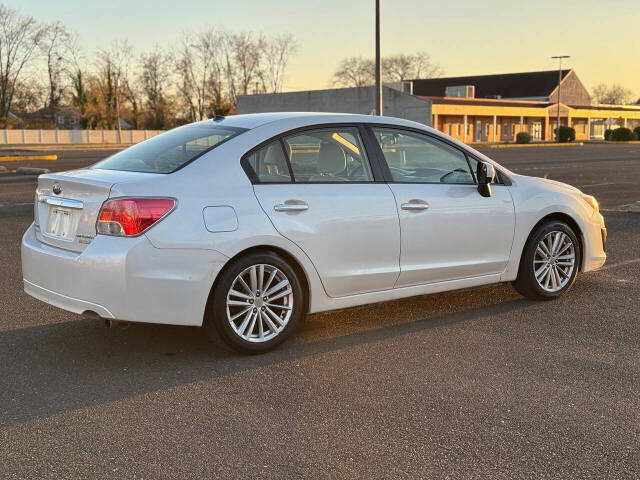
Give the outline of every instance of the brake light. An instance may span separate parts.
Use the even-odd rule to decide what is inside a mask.
[[[97,223],[97,233],[102,234],[120,236],[134,236],[142,233],[170,212],[175,207],[175,200],[167,198],[120,198],[106,201],[103,205]]]

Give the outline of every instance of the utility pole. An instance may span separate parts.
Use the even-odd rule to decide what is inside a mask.
[[[550,58],[559,60],[558,82],[557,93],[557,117],[556,138],[556,142],[559,143],[560,141],[559,133],[560,129],[560,101],[561,97],[560,95],[561,91],[562,69],[562,59],[571,58],[570,56],[566,55],[562,55],[558,56],[553,56]]]
[[[118,144],[122,143],[121,142],[121,130],[120,119],[119,96],[119,74],[116,74],[114,83],[115,91],[116,114],[116,118],[118,137]]]
[[[379,117],[383,115],[382,90],[382,75],[380,49],[380,0],[375,0],[376,7],[375,32],[376,37],[375,42],[375,78],[376,86],[375,84],[376,92],[376,113]]]

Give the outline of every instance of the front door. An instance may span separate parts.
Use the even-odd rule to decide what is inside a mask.
[[[538,121],[536,122],[531,123],[531,131],[532,139],[536,141],[540,141],[542,138],[542,123]]]
[[[475,141],[477,142],[481,142],[482,140],[482,122],[479,120],[476,121],[475,132]]]
[[[389,127],[372,129],[382,150],[392,181],[390,185],[396,200],[400,218],[401,241],[400,275],[396,287],[438,282],[501,273],[509,260],[515,225],[513,202],[507,186],[494,184],[491,197],[483,197],[478,193],[474,174],[477,162],[459,149],[429,135]],[[404,165],[395,161],[396,157],[404,158]]]
[[[400,234],[395,200],[389,186],[384,183],[376,183],[358,129],[354,127],[337,126],[303,131],[275,141],[245,158],[256,173],[254,191],[262,207],[279,233],[299,246],[312,261],[329,296],[338,297],[393,288],[399,274]]]

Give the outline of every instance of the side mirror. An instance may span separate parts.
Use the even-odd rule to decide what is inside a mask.
[[[496,175],[495,169],[492,164],[482,162],[478,162],[477,170],[476,174],[478,182],[478,190],[480,194],[484,197],[490,197],[492,192],[491,189],[491,184],[494,180]]]

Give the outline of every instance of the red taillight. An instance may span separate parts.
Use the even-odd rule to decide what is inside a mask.
[[[97,232],[101,234],[124,236],[133,236],[141,234],[173,209],[175,205],[175,200],[166,198],[122,198],[118,199],[109,200],[103,204],[97,223]]]

